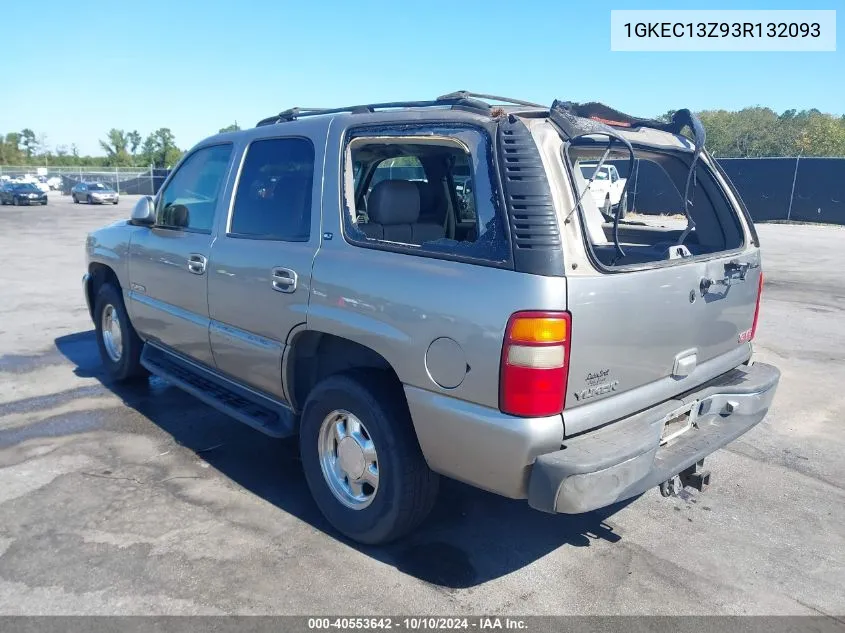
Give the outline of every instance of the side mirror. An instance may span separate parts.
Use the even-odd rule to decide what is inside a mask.
[[[155,210],[152,196],[142,196],[136,203],[131,215],[130,221],[134,224],[150,226],[154,224],[155,220]]]

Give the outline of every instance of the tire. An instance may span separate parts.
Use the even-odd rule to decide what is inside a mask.
[[[75,194],[72,194],[72,199],[74,204],[79,204],[79,200],[77,198]]]
[[[114,200],[116,201],[113,201],[113,205],[117,205],[119,201],[118,200]]]
[[[92,197],[90,195],[88,196],[87,197],[87,204],[92,205],[94,204],[93,201]]]
[[[627,193],[625,193],[616,206],[618,210],[620,220],[625,219],[627,212]],[[614,210],[614,214],[617,212]]]
[[[97,343],[102,361],[109,377],[116,382],[124,382],[147,377],[148,371],[140,365],[140,358],[143,347],[143,343],[132,325],[125,307],[120,289],[107,282],[102,285],[95,298],[94,317]],[[108,343],[104,335],[104,318],[106,309],[110,309],[112,315],[116,315],[119,324],[120,340],[115,344],[114,335],[110,336],[112,343]],[[110,351],[110,347],[120,349],[116,359],[114,352]]]
[[[13,206],[22,206],[19,198],[18,197],[14,197],[13,200]]]
[[[330,376],[322,381],[311,391],[303,409],[300,431],[300,453],[307,484],[318,507],[330,524],[347,537],[363,544],[382,544],[399,538],[416,528],[431,511],[437,496],[439,476],[428,468],[416,438],[401,386],[384,372],[357,372]],[[332,489],[329,476],[324,474],[321,458],[321,430],[334,412],[346,411],[360,421],[375,450],[378,478],[377,487],[363,485],[362,491],[372,490],[370,502],[366,506],[354,508],[344,503]],[[371,469],[364,460],[362,469]]]

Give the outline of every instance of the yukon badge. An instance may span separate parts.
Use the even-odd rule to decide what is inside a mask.
[[[610,380],[610,369],[601,369],[587,374],[585,381],[588,386],[583,390],[573,393],[577,401],[585,400],[599,395],[603,395],[617,390],[619,384],[619,380]]]

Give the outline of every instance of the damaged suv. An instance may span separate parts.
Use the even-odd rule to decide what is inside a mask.
[[[555,103],[551,106],[462,92],[430,101],[387,103],[318,110],[291,109],[259,122],[256,128],[212,136],[186,153],[155,198],[141,198],[130,218],[89,234],[84,288],[103,362],[114,380],[144,379],[150,371],[258,430],[277,437],[298,434],[305,479],[320,510],[340,532],[363,543],[381,543],[400,537],[422,522],[434,503],[441,474],[550,512],[582,513],[659,488],[668,496],[688,484],[702,489],[710,480],[702,460],[761,421],[769,409],[780,376],[776,367],[751,361],[763,282],[759,241],[750,217],[727,177],[704,150],[705,131],[694,115],[683,109],[669,122],[634,118],[598,104]],[[613,172],[625,183],[609,208],[590,192],[597,175]]]

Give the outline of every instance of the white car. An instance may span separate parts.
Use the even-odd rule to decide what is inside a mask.
[[[48,193],[52,190],[48,183],[47,178],[43,176],[38,176],[33,183],[36,187],[44,193]]]
[[[586,181],[596,175],[590,187],[590,193],[597,207],[607,216],[613,216],[621,201],[621,212],[620,217],[624,217],[627,206],[627,192],[623,193],[625,187],[626,179],[620,177],[616,166],[606,164],[596,173],[597,163],[583,163],[579,164],[583,176]]]

